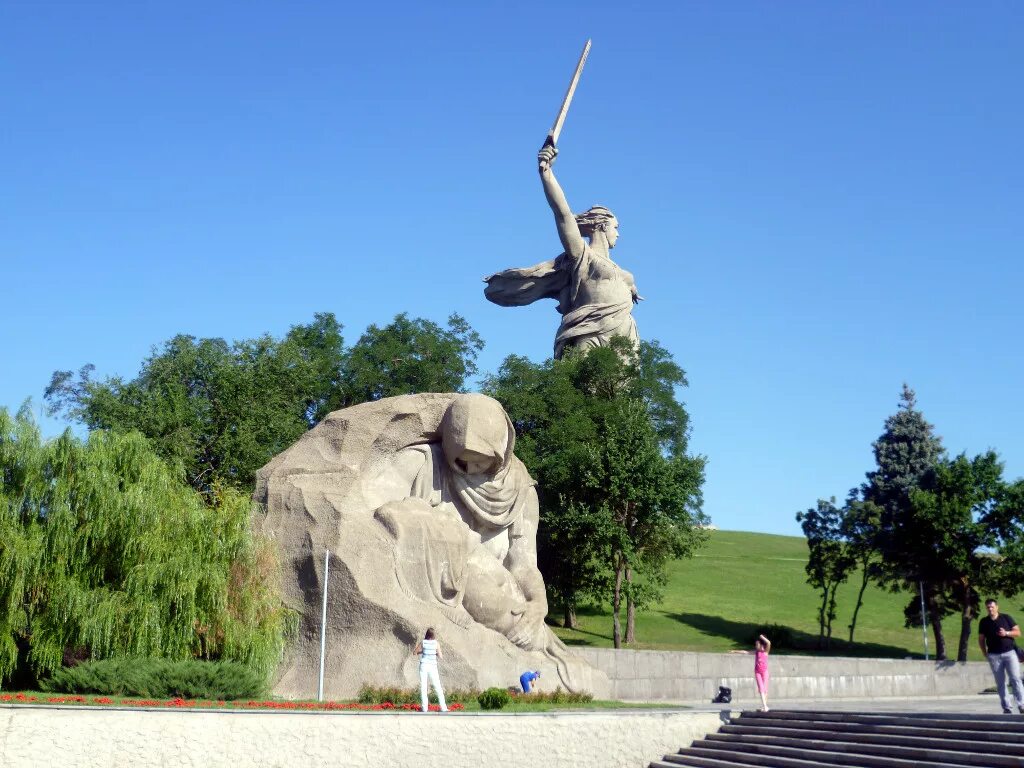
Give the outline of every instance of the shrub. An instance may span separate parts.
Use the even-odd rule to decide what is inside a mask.
[[[420,693],[418,689],[405,689],[392,686],[384,686],[380,687],[364,684],[357,695],[358,702],[364,704],[381,704],[389,702],[396,705],[408,703],[420,704]],[[456,690],[444,690],[447,703],[459,703],[464,704],[477,698],[479,691],[454,689]],[[431,689],[428,699],[430,703],[438,703],[436,692]]]
[[[495,710],[504,708],[512,700],[507,690],[495,687],[491,687],[478,695],[477,700],[481,708],[485,710]]]
[[[265,680],[245,666],[231,662],[179,661],[122,658],[83,663],[71,668],[60,669],[42,683],[43,690],[76,694],[88,693],[163,698],[180,697],[198,699],[229,700],[262,697],[266,692]]]
[[[565,691],[559,687],[555,691],[541,693],[535,691],[529,694],[516,693],[517,689],[490,688],[482,692],[478,690],[460,690],[446,691],[446,700],[450,703],[465,704],[476,700],[483,709],[501,709],[517,697],[525,701],[558,704],[585,704],[593,701],[593,696],[588,693],[573,693]],[[406,689],[395,687],[380,687],[364,684],[359,691],[358,698],[359,703],[372,705],[376,704],[391,703],[397,706],[408,703],[419,704],[420,696],[418,689]],[[432,690],[429,699],[431,703],[437,703],[436,695]],[[501,702],[491,707],[484,703],[485,698],[489,702]]]
[[[554,692],[532,692],[529,694],[522,694],[523,698],[536,702],[544,702],[556,704],[583,704],[592,702],[593,698],[592,694],[583,692],[572,692],[564,691],[561,687],[557,687]]]

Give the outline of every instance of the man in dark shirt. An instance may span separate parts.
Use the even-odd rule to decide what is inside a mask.
[[[1011,702],[1007,691],[1005,678],[1008,676],[1013,687],[1018,711],[1024,715],[1024,686],[1021,675],[1021,666],[1016,654],[1014,638],[1021,636],[1020,628],[1010,615],[999,613],[998,602],[990,597],[985,604],[989,615],[979,620],[979,642],[982,652],[986,655],[995,678],[1004,713],[1012,714]]]

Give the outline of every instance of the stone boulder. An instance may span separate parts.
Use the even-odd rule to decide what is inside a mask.
[[[428,627],[434,627],[444,655],[439,669],[446,689],[514,686],[525,669],[541,670],[540,690],[564,689],[608,696],[608,678],[567,649],[543,622],[547,607],[542,578],[536,567],[537,498],[533,480],[513,453],[515,433],[499,403],[482,395],[423,394],[390,398],[334,412],[259,471],[254,498],[266,507],[257,526],[276,542],[281,559],[285,600],[300,616],[298,632],[291,638],[275,686],[275,694],[296,698],[313,697],[317,691],[325,550],[330,552],[324,687],[326,698],[352,698],[362,685],[416,687],[419,663],[411,651]]]

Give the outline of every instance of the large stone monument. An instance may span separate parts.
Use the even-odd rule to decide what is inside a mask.
[[[608,695],[608,679],[569,651],[543,622],[547,609],[543,580],[536,564],[537,493],[526,469],[514,454],[515,431],[500,405],[489,397],[472,394],[422,394],[389,398],[335,412],[259,471],[255,498],[267,506],[262,531],[277,541],[283,563],[285,601],[301,615],[299,630],[287,650],[274,691],[283,696],[310,697],[317,689],[325,549],[330,552],[324,691],[328,697],[352,697],[362,684],[414,686],[418,664],[410,650],[427,627],[434,627],[444,650],[443,678],[447,688],[481,688],[512,685],[526,668],[542,670],[542,686]]]
[[[633,304],[642,300],[637,290],[633,275],[611,260],[610,251],[618,241],[618,221],[609,209],[598,205],[574,216],[552,169],[557,150],[553,144],[545,143],[538,155],[538,166],[545,195],[553,213],[564,252],[554,259],[529,267],[508,269],[485,278],[487,299],[502,306],[521,306],[547,297],[557,300],[557,310],[562,316],[554,344],[554,356],[560,359],[567,348],[587,349],[607,345],[613,336],[624,336],[637,345],[639,339],[632,313]]]
[[[530,267],[508,269],[484,278],[486,299],[502,306],[522,306],[544,298],[555,299],[562,318],[554,343],[554,358],[561,358],[567,348],[589,349],[608,345],[613,336],[627,337],[636,347],[639,341],[631,305],[642,300],[638,293],[633,276],[612,261],[609,253],[618,241],[618,221],[608,208],[597,205],[580,214],[574,215],[552,169],[558,151],[556,145],[591,46],[589,39],[584,47],[559,111],[538,156],[538,167],[545,196],[554,216],[563,251],[557,258]]]

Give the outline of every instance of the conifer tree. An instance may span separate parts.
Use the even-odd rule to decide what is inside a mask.
[[[928,548],[913,523],[912,495],[915,490],[929,487],[934,481],[936,467],[946,454],[941,441],[918,408],[914,391],[904,384],[898,411],[886,420],[884,431],[873,444],[876,468],[867,474],[867,481],[862,487],[863,500],[875,504],[879,510],[878,526],[874,536],[873,546],[880,556],[877,578],[881,584],[893,590],[905,590],[917,595],[920,589],[924,595],[927,615],[935,638],[937,659],[947,658],[941,620],[951,609],[940,585],[926,581]],[[905,611],[909,622],[913,621],[915,596]]]

